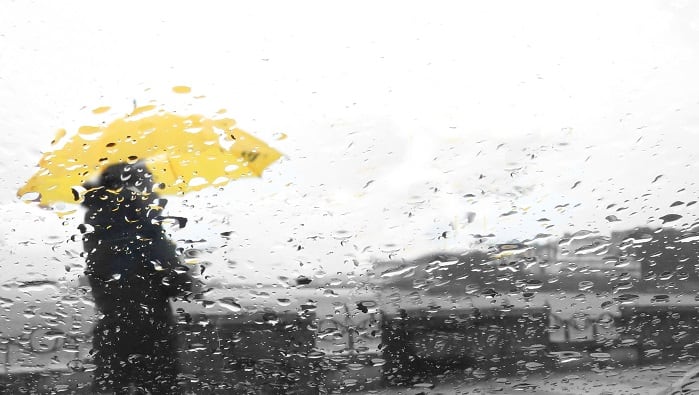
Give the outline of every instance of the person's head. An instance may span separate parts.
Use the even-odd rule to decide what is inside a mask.
[[[153,188],[152,174],[143,161],[139,161],[133,164],[121,163],[112,164],[105,168],[97,179],[91,182],[86,182],[84,186],[87,190],[100,187],[111,190],[126,188],[135,192],[146,193],[151,193]]]

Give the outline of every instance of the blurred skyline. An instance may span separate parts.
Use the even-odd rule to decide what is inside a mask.
[[[350,271],[391,254],[411,258],[429,251],[467,249],[476,242],[475,234],[493,234],[493,243],[527,239],[541,233],[556,235],[584,229],[604,233],[646,224],[660,227],[662,215],[677,214],[684,216],[670,225],[685,229],[697,222],[696,210],[686,204],[699,196],[694,176],[697,169],[699,62],[699,6],[687,1],[647,1],[564,3],[552,2],[444,3],[427,5],[416,2],[355,3],[346,8],[313,1],[302,5],[279,2],[238,5],[235,13],[214,2],[193,9],[184,2],[118,4],[13,2],[0,17],[0,124],[6,137],[0,152],[1,208],[6,255],[2,258],[10,278],[64,271],[64,264],[81,265],[80,244],[68,241],[81,221],[81,212],[65,218],[18,201],[14,193],[31,174],[58,128],[73,132],[80,126],[109,121],[153,100],[167,110],[212,116],[221,107],[244,128],[288,155],[258,179],[236,181],[225,188],[171,199],[169,213],[191,218],[188,227],[174,234],[175,239],[206,239],[220,261],[213,265],[222,277],[243,271],[248,276],[265,280],[296,273]],[[176,95],[169,89],[176,85],[192,86],[191,95]],[[96,116],[89,110],[107,105],[113,109]]]

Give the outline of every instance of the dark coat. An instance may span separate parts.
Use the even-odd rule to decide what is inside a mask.
[[[105,170],[97,186],[91,184],[82,204],[87,210],[85,217],[83,240],[87,266],[86,271],[98,311],[104,315],[95,327],[93,343],[96,363],[95,382],[101,390],[117,390],[134,382],[149,387],[152,393],[174,391],[177,366],[175,320],[169,301],[171,297],[191,294],[192,281],[176,250],[175,245],[167,236],[158,219],[164,203],[155,193],[145,191],[151,184],[142,180],[142,172],[134,173],[138,168],[116,165]]]
[[[119,191],[99,189],[87,193],[83,204],[87,209],[85,218],[86,232],[83,236],[84,249],[87,255],[87,268],[86,273],[90,281],[97,308],[104,314],[110,314],[125,306],[129,308],[136,303],[146,304],[162,311],[165,306],[169,306],[168,297],[182,296],[191,291],[191,279],[187,274],[188,268],[183,265],[174,245],[168,238],[158,219],[158,200],[153,193],[148,196],[123,188]]]

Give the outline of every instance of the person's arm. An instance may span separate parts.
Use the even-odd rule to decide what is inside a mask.
[[[175,244],[163,235],[162,235],[154,241],[151,257],[155,270],[161,273],[161,282],[168,297],[187,297],[192,295],[197,289],[196,282],[191,273],[192,267],[185,264],[181,256],[177,253]]]

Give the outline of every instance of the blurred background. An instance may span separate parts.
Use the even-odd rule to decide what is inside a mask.
[[[187,226],[167,230],[208,290],[201,302],[176,304],[181,326],[186,387],[193,393],[356,392],[409,392],[528,391],[548,393],[657,392],[691,375],[696,351],[699,223],[696,213],[699,82],[699,7],[689,1],[555,2],[398,2],[341,4],[269,2],[246,4],[166,2],[63,3],[6,1],[0,21],[0,125],[4,134],[0,155],[2,234],[0,301],[0,382],[15,393],[89,393],[94,305],[84,278],[78,227],[83,209],[68,205],[45,210],[16,196],[60,128],[73,135],[82,126],[102,126],[148,103],[171,113],[229,117],[285,155],[260,177],[169,199],[168,214],[189,218]],[[173,86],[191,86],[190,93],[175,93]]]

